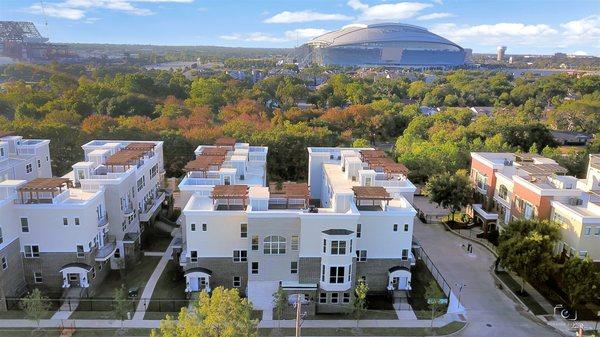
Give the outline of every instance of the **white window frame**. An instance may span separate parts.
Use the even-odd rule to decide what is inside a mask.
[[[84,258],[85,256],[85,250],[84,245],[78,245],[76,246],[77,258]],[[81,251],[80,251],[79,247],[80,248],[81,246]]]
[[[251,274],[254,275],[258,275],[259,273],[259,262],[255,261],[251,262]],[[255,267],[256,264],[256,269]]]
[[[251,239],[251,250],[254,251],[258,251],[260,246],[260,242],[259,237],[258,235],[253,235]]]
[[[346,282],[346,266],[330,266],[329,269],[329,283],[332,284],[341,284]]]
[[[267,255],[282,255],[286,253],[286,245],[287,241],[285,237],[277,235],[271,235],[263,238],[263,253]]]
[[[24,217],[21,217],[20,220],[21,225],[21,229],[22,233],[30,233],[29,226],[28,218]]]
[[[195,263],[198,262],[198,251],[194,250],[190,251],[190,262],[191,262]]]
[[[367,260],[367,250],[356,250],[357,262],[366,262]]]
[[[234,250],[233,253],[233,262],[247,262],[247,250]]]
[[[362,236],[362,225],[360,222],[358,225],[357,223],[356,237],[359,238]]]
[[[25,245],[24,248],[24,252],[25,258],[40,258],[39,245]]]
[[[290,264],[290,273],[293,274],[298,274],[298,261],[291,261]]]
[[[248,224],[246,223],[241,223],[240,226],[240,237],[243,238],[247,238],[248,236]]]
[[[241,286],[241,277],[239,276],[233,276],[232,284],[233,288],[240,288]]]
[[[8,267],[8,263],[7,258],[3,256],[0,260],[2,268],[2,270],[6,270]]]
[[[346,255],[348,250],[347,249],[347,242],[344,240],[331,240],[331,244],[330,253],[332,255]]]
[[[43,276],[42,272],[34,272],[33,274],[34,282],[35,284],[39,284],[43,283]]]
[[[299,236],[297,235],[292,235],[291,240],[291,250],[294,251],[298,251],[299,249]]]

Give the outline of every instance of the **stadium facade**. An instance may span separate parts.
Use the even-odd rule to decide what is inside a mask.
[[[465,63],[465,50],[458,45],[421,27],[398,23],[369,24],[353,24],[336,31],[330,32],[315,38],[306,44],[311,62],[323,65],[359,66],[387,66],[410,67],[445,67],[459,66]]]

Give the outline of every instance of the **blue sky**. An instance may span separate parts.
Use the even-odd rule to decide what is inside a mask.
[[[476,52],[494,52],[497,45],[508,45],[508,53],[539,53],[548,54],[559,52],[600,55],[600,0],[482,0],[413,0],[409,1],[381,0],[191,0],[46,0],[42,2],[31,0],[0,0],[0,20],[32,20],[44,35],[56,42],[129,43],[167,45],[210,45],[260,47],[292,47],[326,31],[334,30],[351,23],[400,22],[422,26]]]

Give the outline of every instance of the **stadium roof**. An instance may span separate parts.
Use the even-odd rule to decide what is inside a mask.
[[[14,21],[0,21],[0,42],[13,41],[18,42],[22,42],[43,43],[48,41],[48,39],[42,36],[32,22]]]
[[[378,24],[365,25],[355,24],[343,27],[341,30],[333,31],[317,37],[307,43],[311,45],[322,45],[330,47],[367,43],[384,42],[413,42],[436,43],[448,45],[456,47],[462,50],[462,48],[456,44],[421,27],[398,23],[382,23]]]

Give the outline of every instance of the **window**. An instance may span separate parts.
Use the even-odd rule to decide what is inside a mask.
[[[98,266],[99,271],[102,271],[103,267],[103,262],[100,262]]]
[[[7,269],[8,265],[6,257],[2,257],[1,260],[2,269],[5,270]]]
[[[26,167],[26,173],[31,173],[32,171],[32,166],[31,164],[27,164]]]
[[[584,258],[588,255],[588,252],[586,251],[579,251],[579,257],[583,259]]]
[[[280,236],[268,236],[266,237],[265,237],[263,246],[264,254],[285,254],[286,250],[286,240],[284,237]]]
[[[247,225],[246,223],[242,223],[241,225],[240,223],[240,237],[243,238],[247,238],[248,233],[247,230],[248,230]]]
[[[324,282],[325,280],[325,265],[322,265],[321,277],[321,281]]]
[[[350,293],[343,293],[343,303],[350,303]]]
[[[394,232],[398,231],[398,224],[394,224],[393,226],[393,230]]]
[[[150,179],[154,178],[157,175],[158,171],[158,164],[155,164],[150,170]]]
[[[241,286],[241,277],[239,276],[234,276],[233,279],[233,287],[236,288],[240,288]]]
[[[600,236],[600,226],[597,226],[595,229],[595,234],[596,236]],[[0,231],[0,243],[2,242],[1,235],[1,228]]]
[[[296,261],[291,261],[290,266],[290,270],[291,274],[297,274],[298,272],[298,262]]]
[[[319,294],[319,303],[326,303],[327,301],[327,294],[323,292]]]
[[[584,235],[589,236],[591,233],[591,227],[587,226],[588,227],[585,227],[584,231]]]
[[[63,224],[64,226],[68,226],[68,218],[63,218]]]
[[[291,250],[294,251],[298,251],[299,249],[299,236],[295,235],[294,234],[291,238]]]
[[[190,229],[192,232],[196,231],[196,224],[194,223],[192,223],[190,227],[191,227]]]
[[[79,218],[75,218],[74,221],[76,226],[79,226],[80,224],[80,219]]]
[[[198,255],[197,251],[190,251],[190,262],[197,262],[198,260]]]
[[[362,231],[362,226],[361,224],[357,224],[356,237],[359,238],[360,238],[362,233],[361,229]]]
[[[255,274],[255,275],[259,273],[259,263],[257,262],[252,262],[251,265],[251,274]]]
[[[367,261],[367,250],[357,250],[356,253],[357,258],[357,262],[363,262]]]
[[[344,283],[345,275],[345,267],[341,266],[342,267],[330,267],[329,282],[330,283],[335,284],[339,284]]]
[[[77,245],[76,249],[77,251],[77,256],[78,258],[82,258],[85,257],[84,252],[84,246],[82,245]]]
[[[202,231],[206,232],[207,230],[207,225],[208,224],[204,223],[202,225]]]
[[[0,244],[4,243],[3,242],[3,238],[2,227],[0,227]]]
[[[122,231],[125,231],[127,227],[127,222],[124,220],[122,223]]]
[[[259,248],[259,237],[257,235],[253,235],[251,241],[251,248],[253,251],[257,251]]]
[[[408,249],[403,249],[402,252],[402,260],[408,260]]]
[[[118,247],[115,251],[114,256],[114,258],[118,258],[117,259],[121,257],[120,253],[120,249]]]
[[[41,162],[38,158],[37,163],[38,168],[41,168]]]
[[[34,283],[43,283],[43,279],[42,274],[41,272],[34,272]]]
[[[335,241],[331,241],[331,254],[334,255],[342,255],[346,254],[346,241],[342,241],[334,240]]]
[[[26,245],[25,247],[24,245],[25,257],[28,258],[36,258],[40,256],[39,250],[39,246],[37,245]]]
[[[95,279],[96,277],[96,272],[95,267],[92,267],[91,272],[92,279]]]
[[[331,293],[331,303],[333,304],[337,304],[339,300],[339,294],[337,293]]]
[[[504,200],[508,200],[508,190],[506,186],[504,185],[500,185],[498,194],[500,198]]]
[[[409,230],[409,224],[404,224],[404,232],[408,232]]]
[[[247,251],[245,250],[234,250],[233,253],[233,261],[236,262],[246,262],[247,260]]]
[[[324,238],[323,243],[323,253],[326,253],[326,241]]]
[[[28,218],[22,218],[20,219],[22,232],[25,233],[29,232],[29,229]]]
[[[142,190],[145,186],[145,176],[142,176],[141,178],[137,180],[137,190],[138,192]]]

